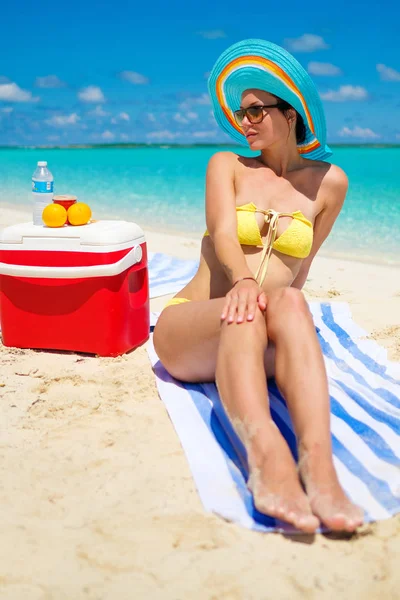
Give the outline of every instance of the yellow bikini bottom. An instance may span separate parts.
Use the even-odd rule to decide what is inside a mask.
[[[186,302],[190,302],[190,300],[182,297],[176,297],[171,299],[165,304],[164,309],[169,306],[178,305]]]

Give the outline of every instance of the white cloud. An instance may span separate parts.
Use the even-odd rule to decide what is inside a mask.
[[[340,68],[330,63],[314,62],[310,62],[308,65],[308,73],[319,76],[336,76],[341,74],[342,72]]]
[[[5,76],[0,76],[0,84],[10,83],[11,82],[9,78]]]
[[[47,140],[50,141],[58,141],[60,140],[60,136],[58,135],[49,135],[48,137],[47,135]]]
[[[45,121],[48,125],[56,127],[63,127],[77,124],[80,118],[77,113],[72,113],[68,115],[57,115],[50,118]]]
[[[343,127],[339,132],[340,137],[348,137],[366,139],[376,139],[382,137],[373,131],[369,128],[363,128],[356,126],[352,129],[348,127]]]
[[[120,78],[129,82],[133,84],[140,85],[145,85],[149,83],[149,79],[145,76],[137,72],[131,71],[122,71],[119,75]]]
[[[222,30],[215,29],[217,30],[199,31],[197,34],[206,39],[218,39],[227,37],[225,32]]]
[[[182,110],[187,110],[191,108],[192,106],[197,105],[201,105],[205,106],[207,105],[211,105],[211,101],[209,95],[206,93],[204,93],[199,96],[195,96],[191,97],[184,101],[179,104],[179,108]]]
[[[208,131],[197,131],[192,133],[192,135],[194,138],[201,139],[205,138],[214,137],[215,136],[217,132],[214,130],[210,130]]]
[[[37,77],[36,78],[35,83],[36,87],[43,88],[58,88],[65,87],[66,83],[59,79],[58,76],[54,75],[47,75],[49,76]]]
[[[1,112],[8,114],[12,112],[13,112],[14,108],[12,107],[5,107],[1,109]]]
[[[129,139],[129,136],[126,134],[122,133],[121,135],[120,133],[120,137],[122,140],[126,140],[125,141]]]
[[[194,103],[200,105],[211,105],[211,100],[208,94],[206,93],[204,93],[197,97],[194,97],[193,99]]]
[[[156,120],[156,118],[154,114],[152,113],[147,113],[147,117],[150,122],[155,122]]]
[[[189,123],[189,121],[188,119],[183,117],[180,113],[177,113],[173,115],[173,119],[177,122],[181,124],[185,124]]]
[[[111,121],[112,124],[116,124],[120,122],[121,121],[130,121],[130,117],[126,112],[122,112],[117,115],[117,116],[112,118]]]
[[[109,116],[110,113],[106,112],[102,107],[101,105],[97,105],[96,108],[88,112],[87,114],[91,116],[100,117],[104,117]]]
[[[36,102],[40,99],[37,97],[33,97],[31,92],[26,90],[21,89],[16,83],[12,82],[13,83],[6,83],[0,84],[0,100],[12,102]]]
[[[304,34],[298,38],[293,38],[285,39],[285,45],[293,52],[313,52],[317,50],[325,49],[329,48],[329,47],[321,36],[316,35],[312,34]]]
[[[172,132],[169,130],[163,130],[161,131],[156,131],[148,133],[146,137],[149,139],[160,140],[171,140],[176,138],[180,134]]]
[[[383,64],[377,64],[376,66],[377,70],[380,74],[381,78],[381,80],[386,81],[400,81],[400,72],[399,72],[394,69]]]
[[[399,139],[400,141],[400,133],[399,133],[398,134],[397,133],[395,137],[397,138],[395,139]]]
[[[191,121],[198,119],[198,114],[194,112],[186,112],[184,116],[180,113],[176,113],[173,115],[173,119],[179,123],[183,124],[187,124]]]
[[[360,86],[345,85],[336,90],[330,90],[327,92],[320,94],[322,99],[329,101],[336,102],[341,102],[351,100],[363,100],[368,97],[368,93],[366,89]]]
[[[101,135],[102,138],[106,140],[111,140],[115,138],[115,134],[108,130],[105,130]]]
[[[105,98],[103,93],[100,87],[94,86],[88,86],[79,91],[78,96],[81,101],[86,102],[104,102]]]

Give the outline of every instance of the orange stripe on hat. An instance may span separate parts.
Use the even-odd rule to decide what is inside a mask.
[[[316,139],[315,140],[307,144],[300,146],[298,146],[298,152],[301,154],[305,154],[314,150],[315,150],[321,146],[320,142]]]
[[[216,83],[216,94],[222,110],[231,125],[240,133],[242,133],[241,129],[236,123],[232,116],[230,109],[227,107],[223,91],[223,87],[226,80],[231,73],[239,68],[247,66],[259,66],[270,71],[284,82],[298,97],[304,109],[306,115],[309,128],[315,136],[315,130],[312,118],[306,102],[302,94],[294,82],[283,69],[269,59],[254,55],[248,55],[233,60],[224,68],[218,77]],[[320,143],[316,139],[310,143],[299,148],[300,153],[306,153],[319,147]]]

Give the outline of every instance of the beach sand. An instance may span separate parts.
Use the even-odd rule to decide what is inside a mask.
[[[1,541],[0,548],[0,599],[5,600],[159,600],[177,600],[352,599],[399,598],[400,516],[364,527],[352,538],[338,536],[290,537],[252,532],[204,512],[178,438],[158,394],[145,347],[114,360],[67,353],[14,349],[0,346],[1,437],[0,488]],[[390,359],[400,361],[400,281],[398,268],[316,257],[304,290],[309,300],[349,301],[355,321],[388,350]],[[145,231],[149,250],[166,252],[183,258],[198,258],[199,240]],[[19,209],[1,209],[0,227],[29,219],[29,214]],[[151,300],[151,310],[160,310],[167,297]]]

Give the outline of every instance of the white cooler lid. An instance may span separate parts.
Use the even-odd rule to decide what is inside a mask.
[[[32,222],[18,224],[5,228],[0,234],[0,250],[49,250],[72,251],[101,252],[110,252],[129,248],[136,244],[140,244],[145,242],[144,232],[138,225],[132,222],[112,220],[101,220],[80,226],[65,226],[58,228],[52,228],[44,226],[35,226]]]

